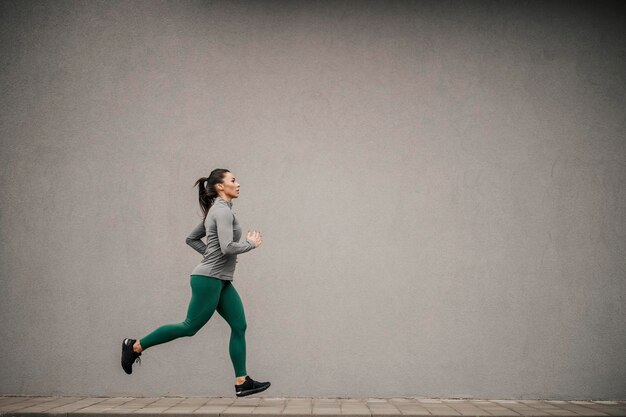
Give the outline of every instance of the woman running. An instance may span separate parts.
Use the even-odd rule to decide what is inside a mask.
[[[259,231],[248,232],[246,242],[239,243],[242,229],[232,210],[232,200],[238,197],[240,185],[228,169],[214,169],[208,178],[199,178],[194,185],[199,187],[199,200],[204,216],[204,221],[197,225],[187,238],[186,243],[203,255],[203,259],[191,273],[190,282],[192,293],[185,320],[180,323],[163,325],[141,339],[124,339],[122,343],[121,365],[127,374],[131,374],[133,362],[139,362],[142,351],[156,345],[168,342],[183,336],[193,336],[207,323],[216,310],[226,321],[231,329],[229,352],[234,368],[236,381],[235,388],[236,395],[240,397],[264,391],[270,386],[270,382],[258,382],[248,376],[246,370],[246,351],[245,332],[247,325],[242,302],[232,282],[238,254],[247,252],[261,245],[263,237]],[[206,244],[201,240],[204,236],[208,237]]]

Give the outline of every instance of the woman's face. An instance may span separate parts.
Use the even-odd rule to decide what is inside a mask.
[[[225,172],[222,183],[216,184],[216,187],[219,193],[223,194],[223,197],[228,200],[239,197],[239,192],[240,184],[236,180],[236,179],[231,172]]]

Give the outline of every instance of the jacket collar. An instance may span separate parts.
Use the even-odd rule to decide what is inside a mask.
[[[221,203],[225,204],[230,208],[232,208],[232,202],[229,202],[222,198],[223,197],[217,196],[216,198],[215,196],[214,203],[222,202]]]

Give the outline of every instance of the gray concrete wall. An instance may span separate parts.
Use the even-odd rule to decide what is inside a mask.
[[[234,208],[244,227],[263,231],[264,246],[240,257],[234,283],[243,300],[247,317],[248,373],[254,378],[274,382],[266,396],[421,396],[515,398],[626,398],[626,258],[625,49],[624,8],[612,3],[498,2],[41,2],[0,2],[1,76],[0,230],[1,394],[233,396],[234,374],[228,353],[229,327],[217,313],[197,335],[150,348],[131,377],[119,367],[120,343],[123,337],[142,337],[159,325],[183,321],[190,295],[189,274],[201,258],[184,240],[201,218],[194,181],[217,167],[230,168],[243,186]]]

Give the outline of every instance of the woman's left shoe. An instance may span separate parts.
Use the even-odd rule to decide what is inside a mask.
[[[134,362],[142,363],[140,357],[141,353],[134,352],[133,346],[136,340],[127,338],[123,340],[122,345],[121,364],[124,370],[128,374],[132,374],[132,366]]]
[[[272,384],[269,382],[259,382],[254,380],[248,376],[246,376],[246,380],[241,384],[235,385],[236,396],[241,397],[261,392],[267,389]]]

